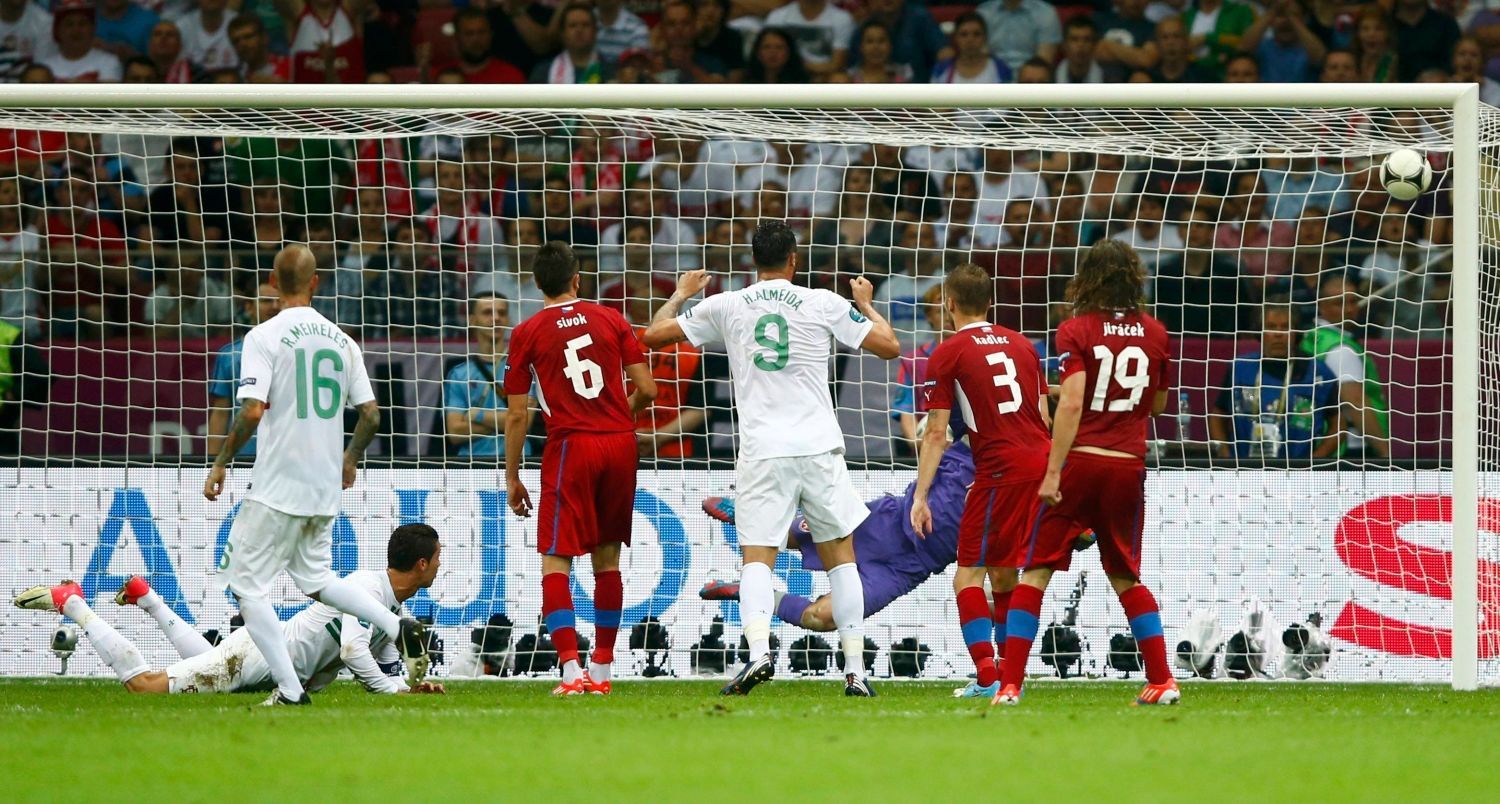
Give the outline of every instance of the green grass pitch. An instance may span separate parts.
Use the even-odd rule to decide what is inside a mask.
[[[0,795],[7,801],[512,801],[966,801],[986,798],[1058,801],[1218,801],[1479,800],[1499,798],[1500,689],[1464,694],[1435,686],[1185,683],[1183,705],[1157,709],[1129,707],[1136,685],[1117,683],[1032,683],[1020,708],[992,710],[987,701],[952,700],[948,683],[884,683],[876,700],[845,699],[837,682],[778,682],[740,699],[719,698],[713,681],[624,682],[607,698],[550,699],[550,683],[453,683],[447,696],[373,696],[345,681],[318,695],[312,708],[257,709],[263,695],[130,696],[112,682],[0,680],[0,722],[6,734],[0,756]]]

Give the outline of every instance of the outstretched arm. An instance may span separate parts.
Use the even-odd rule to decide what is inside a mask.
[[[211,501],[215,501],[222,492],[229,462],[249,440],[256,431],[265,409],[264,403],[251,397],[242,401],[239,413],[227,436],[223,440],[214,464],[206,481],[203,490],[204,496]]]
[[[649,348],[655,349],[687,340],[687,336],[677,319],[683,304],[708,286],[710,279],[708,272],[703,270],[687,271],[679,277],[676,290],[672,296],[660,307],[654,316],[651,324],[641,338],[642,342]]]
[[[947,437],[948,426],[951,413],[949,409],[934,409],[929,412],[924,437],[919,447],[919,464],[910,517],[913,528],[923,538],[932,531],[932,516],[928,503],[928,495],[942,457],[948,446]]]

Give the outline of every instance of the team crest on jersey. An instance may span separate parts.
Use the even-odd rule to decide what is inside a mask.
[[[851,307],[850,312],[850,318],[856,323],[864,323],[867,319],[855,308]]]

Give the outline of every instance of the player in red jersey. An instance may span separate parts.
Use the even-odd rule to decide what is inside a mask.
[[[962,634],[977,668],[977,680],[955,693],[957,697],[993,697],[1000,689],[990,606],[983,585],[986,573],[990,580],[996,613],[1006,613],[1028,536],[1041,504],[1035,490],[1046,470],[1050,444],[1046,378],[1031,340],[1017,332],[988,322],[993,292],[993,278],[975,265],[965,263],[948,274],[944,283],[945,304],[958,330],[929,356],[925,400],[928,413],[911,513],[912,528],[924,537],[933,527],[927,496],[946,446],[950,413],[957,409],[967,430],[976,469],[959,526],[957,564],[954,585]]]
[[[1074,307],[1074,317],[1059,326],[1056,339],[1061,385],[1050,455],[1038,495],[1045,504],[1032,529],[1021,565],[1026,569],[1010,599],[1005,655],[1012,658],[1002,669],[1002,686],[993,703],[1018,704],[1027,658],[1037,631],[1042,595],[1054,571],[1068,569],[1074,535],[1084,526],[1095,530],[1103,569],[1121,602],[1145,664],[1147,682],[1136,704],[1175,704],[1181,696],[1168,667],[1158,607],[1150,590],[1139,581],[1144,504],[1146,430],[1149,417],[1165,411],[1171,371],[1167,331],[1158,321],[1140,310],[1145,271],[1132,247],[1108,239],[1091,247],[1067,289],[1067,299]]]
[[[642,348],[630,325],[618,312],[578,298],[579,265],[568,245],[554,240],[537,249],[532,270],[535,284],[545,297],[545,307],[514,329],[503,388],[518,415],[508,414],[505,427],[506,469],[509,505],[518,516],[528,517],[533,505],[518,473],[527,424],[528,394],[533,384],[549,432],[541,467],[541,493],[538,514],[538,548],[542,555],[542,611],[564,675],[553,695],[608,694],[610,671],[624,597],[619,566],[621,544],[629,545],[638,462],[634,418],[658,393]],[[572,558],[590,554],[595,578],[595,641],[587,672],[580,667],[570,584]],[[627,398],[625,377],[635,386]]]

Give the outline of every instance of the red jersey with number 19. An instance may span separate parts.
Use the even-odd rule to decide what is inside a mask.
[[[1168,334],[1164,326],[1150,315],[1136,311],[1082,314],[1065,322],[1057,330],[1056,344],[1061,382],[1082,371],[1086,376],[1083,411],[1073,446],[1089,446],[1144,457],[1147,426],[1155,394],[1169,390],[1171,369]]]
[[[1048,393],[1038,354],[1029,339],[1011,329],[978,321],[963,328],[939,345],[928,358],[925,397],[927,409],[950,409],[967,427],[976,466],[975,486],[1040,479],[1045,472],[1051,440],[1039,408],[1039,400]]]
[[[627,321],[617,312],[591,302],[575,301],[546,307],[516,327],[512,335],[504,386],[507,395],[528,394],[534,379],[538,403],[542,409],[550,441],[580,433],[597,434],[634,433],[634,424],[625,389],[624,366],[646,362],[644,351]]]

